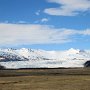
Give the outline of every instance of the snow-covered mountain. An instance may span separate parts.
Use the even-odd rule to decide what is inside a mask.
[[[0,49],[0,66],[2,66],[6,68],[10,68],[14,69],[21,68],[53,68],[66,67],[64,68],[73,67],[84,67],[86,63],[88,65],[87,61],[88,63],[90,60],[90,53],[89,49],[87,52],[87,50],[83,51],[85,50],[74,49],[72,48],[68,50],[60,51],[50,51],[40,50],[30,49],[23,48],[19,49]]]

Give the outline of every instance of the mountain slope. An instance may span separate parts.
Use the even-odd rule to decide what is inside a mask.
[[[30,49],[22,48],[20,49],[0,49],[0,66],[2,66],[6,68],[13,68],[11,69],[16,68],[53,68],[66,67],[64,68],[71,67],[84,67],[84,64],[88,61],[90,61],[90,51],[86,51],[77,49],[70,48],[72,49],[61,51],[50,51],[40,50]]]

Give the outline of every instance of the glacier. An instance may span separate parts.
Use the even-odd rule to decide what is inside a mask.
[[[49,51],[38,49],[30,49],[24,48],[18,49],[8,48],[6,49],[0,49],[0,66],[2,66],[7,69],[13,69],[28,68],[70,68],[85,67],[85,63],[89,61],[90,61],[90,50],[84,50],[74,49],[72,48],[68,50],[56,51],[52,50],[54,51]]]

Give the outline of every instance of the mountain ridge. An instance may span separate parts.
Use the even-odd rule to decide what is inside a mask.
[[[39,49],[35,50],[37,49],[29,49],[25,48],[17,49],[7,48],[9,49],[0,49],[0,65],[5,67],[6,68],[45,68],[43,67],[47,68],[51,68],[66,67],[64,68],[71,67],[84,67],[84,64],[88,61],[90,61],[90,51],[84,50],[74,49],[72,48],[68,50],[60,51],[47,51]]]

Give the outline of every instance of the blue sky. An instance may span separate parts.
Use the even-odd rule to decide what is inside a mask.
[[[3,48],[11,47],[16,48],[23,48],[21,47],[30,48],[40,49],[51,50],[62,50],[71,48],[86,49],[90,49],[90,0],[0,0],[0,34],[1,32],[0,39],[0,47]]]

